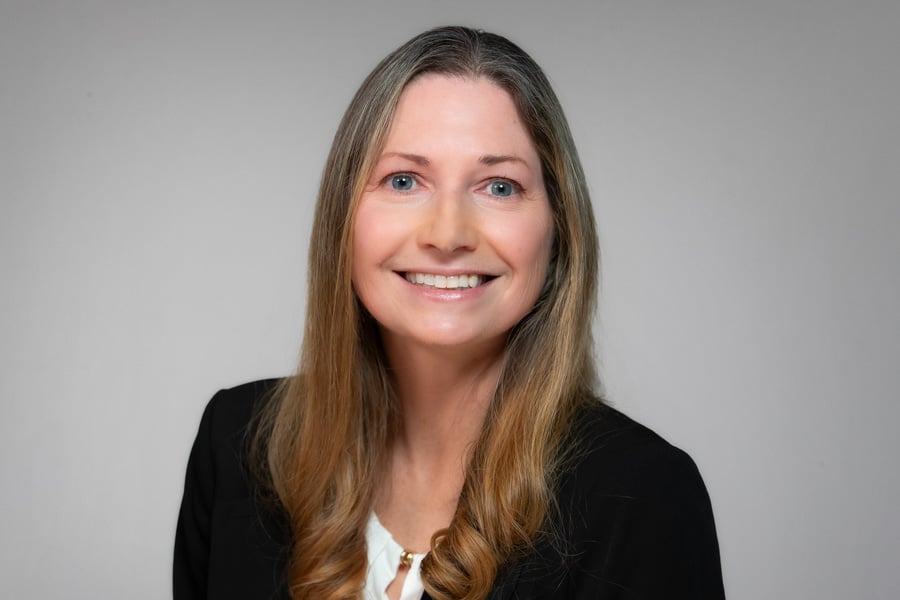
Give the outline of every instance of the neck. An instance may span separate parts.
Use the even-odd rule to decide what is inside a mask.
[[[464,481],[470,451],[480,434],[499,375],[503,348],[502,344],[478,349],[468,348],[464,351],[420,346],[383,335],[386,352],[394,378],[401,414],[401,419],[390,449],[387,476],[378,494],[375,508],[382,522],[402,546],[424,551],[430,547],[433,534],[452,522]]]
[[[385,346],[395,381],[402,412],[402,418],[395,442],[395,451],[428,468],[450,467],[451,462],[464,467],[468,451],[479,436],[499,375],[502,358],[502,345],[493,345],[476,349],[447,349],[416,346],[386,338]]]

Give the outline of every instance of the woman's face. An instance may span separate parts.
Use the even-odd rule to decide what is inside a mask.
[[[402,93],[387,140],[356,209],[353,237],[352,276],[354,288],[363,304],[378,322],[387,343],[468,349],[502,347],[505,334],[531,310],[545,282],[553,238],[553,219],[536,150],[508,93],[488,80],[429,75],[414,80]]]

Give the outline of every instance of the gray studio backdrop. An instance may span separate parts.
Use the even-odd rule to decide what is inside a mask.
[[[169,593],[171,545],[187,455],[204,403],[217,388],[293,370],[304,310],[306,247],[316,186],[333,130],[353,91],[377,58],[425,27],[456,22],[502,32],[528,49],[549,72],[568,113],[588,174],[603,239],[603,296],[595,330],[609,399],[692,454],[706,478],[718,522],[727,588],[731,598],[900,598],[900,528],[898,524],[900,387],[898,139],[900,15],[897,2],[725,1],[512,2],[214,2],[2,1],[0,7],[0,346],[0,597],[164,599]]]

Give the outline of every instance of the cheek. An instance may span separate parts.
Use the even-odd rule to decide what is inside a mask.
[[[542,213],[540,220],[535,222],[533,231],[530,232],[534,241],[533,247],[534,259],[542,265],[542,270],[546,273],[552,251],[553,243],[555,235],[555,228],[553,215],[550,209],[549,205],[545,205],[545,209]]]
[[[514,266],[516,270],[532,279],[538,279],[538,285],[542,285],[549,263],[552,247],[553,235],[552,218],[542,213],[539,217],[506,222],[503,228],[498,230],[498,247],[504,247],[507,261]]]
[[[369,203],[361,200],[354,216],[353,233],[353,269],[372,261],[373,253],[377,251],[380,241],[384,239],[385,226],[391,222]]]
[[[377,204],[361,201],[354,217],[351,264],[351,275],[354,288],[358,294],[362,295],[367,287],[372,285],[376,277],[391,268],[391,259],[403,244],[404,236],[402,228],[403,221],[389,211],[385,210]]]

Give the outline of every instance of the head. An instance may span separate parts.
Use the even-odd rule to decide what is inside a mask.
[[[337,131],[323,176],[310,250],[311,310],[337,311],[331,318],[349,319],[357,323],[359,340],[363,348],[377,347],[375,326],[353,293],[351,280],[352,228],[356,205],[387,137],[400,96],[411,81],[432,74],[486,79],[506,91],[513,101],[539,155],[545,185],[553,214],[554,240],[545,286],[533,310],[510,332],[508,348],[534,352],[534,341],[551,328],[569,340],[576,355],[589,354],[589,333],[583,331],[592,313],[596,285],[597,245],[592,211],[580,164],[562,108],[541,68],[520,48],[499,35],[458,27],[444,27],[423,32],[387,56],[369,75],[356,94]],[[569,333],[558,329],[573,328]]]

